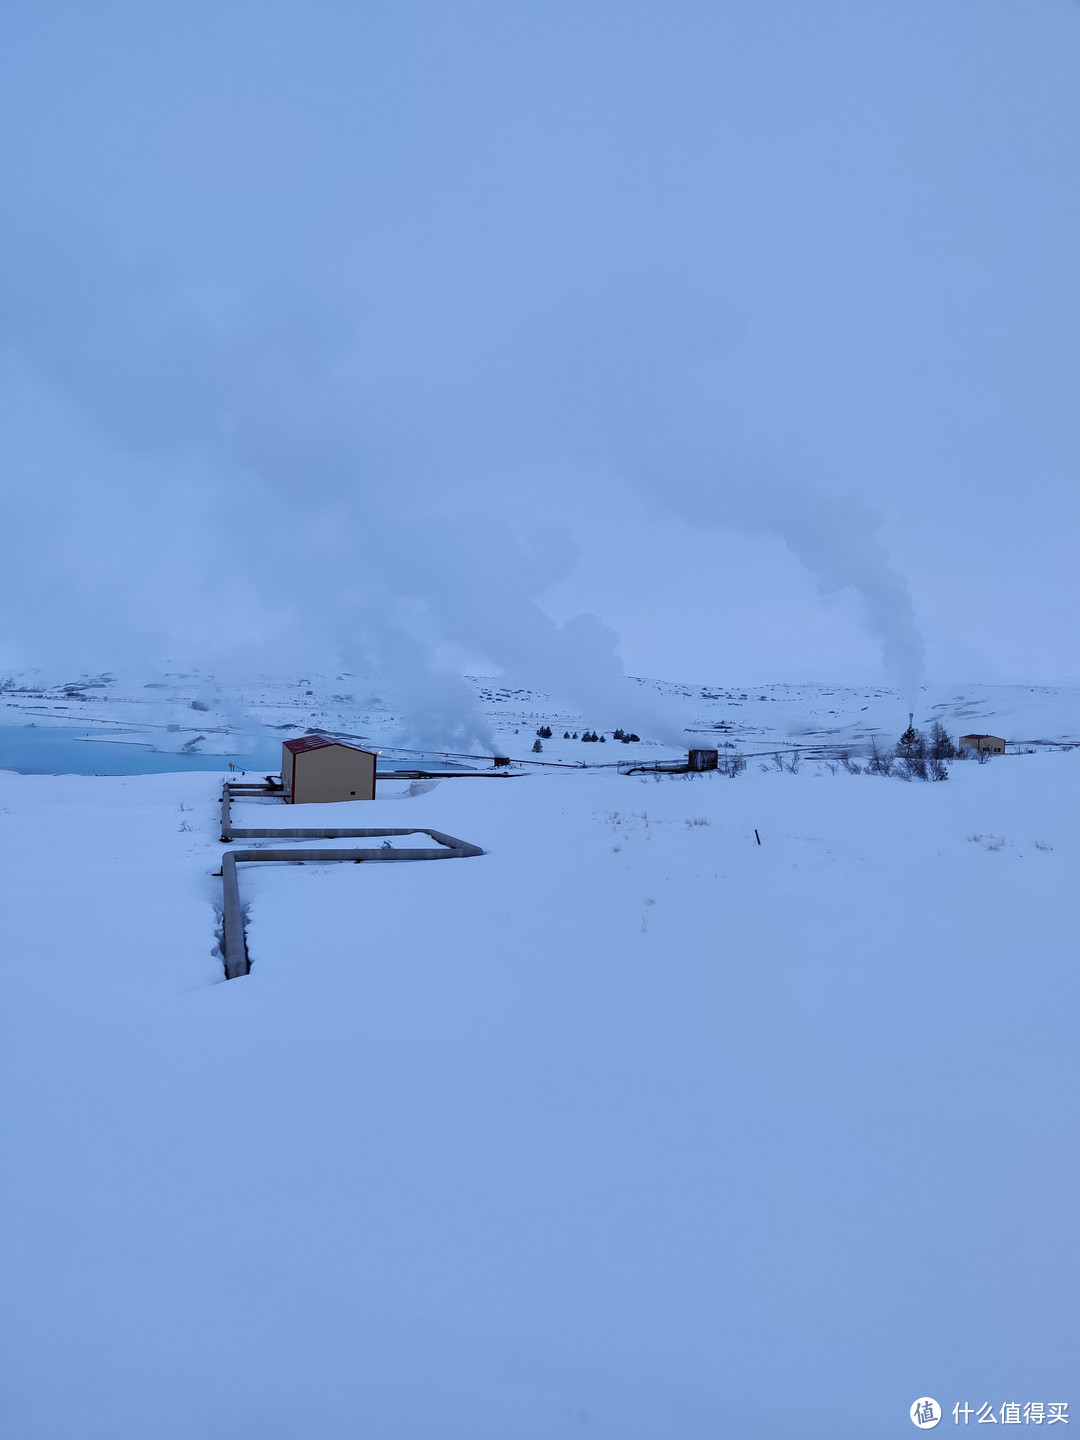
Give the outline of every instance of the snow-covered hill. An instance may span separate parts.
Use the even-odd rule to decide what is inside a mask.
[[[349,675],[224,680],[193,671],[152,676],[107,674],[69,678],[38,671],[7,675],[0,684],[0,727],[62,727],[93,734],[93,744],[151,745],[164,752],[247,757],[254,767],[271,764],[283,738],[312,729],[352,735],[389,750],[404,743],[403,732],[413,727],[382,697],[380,684]],[[565,698],[475,677],[470,682],[495,749],[516,759],[531,759],[536,730],[549,726],[554,734],[543,742],[545,760],[591,765],[670,758],[691,745],[723,746],[751,756],[793,746],[817,753],[864,750],[874,734],[891,743],[907,724],[907,703],[896,693],[880,688],[810,684],[757,687],[691,686],[640,678],[627,688],[629,710],[636,688],[667,718],[664,735],[652,734],[610,701],[607,714],[589,714]],[[1068,687],[951,685],[923,687],[916,711],[916,724],[927,725],[937,718],[954,731],[987,730],[1019,745],[1080,741],[1080,690]],[[438,739],[436,720],[425,743],[430,752],[454,749],[452,742]],[[641,733],[640,742],[624,744],[612,739],[614,729]],[[604,750],[580,740],[585,732],[604,734]]]

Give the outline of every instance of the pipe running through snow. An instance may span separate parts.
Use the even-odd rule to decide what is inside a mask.
[[[223,948],[226,980],[249,974],[250,965],[246,944],[244,919],[239,890],[238,864],[256,862],[294,863],[317,862],[381,862],[431,860],[474,857],[484,854],[482,848],[435,830],[411,827],[336,831],[298,830],[243,832],[269,838],[390,837],[416,834],[429,836],[440,848],[390,848],[341,850],[263,849],[240,849],[225,851],[222,856],[223,904]]]

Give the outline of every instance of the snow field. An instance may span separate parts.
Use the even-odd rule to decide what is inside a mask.
[[[252,975],[226,984],[215,953],[218,780],[206,774],[107,779],[0,775],[6,877],[4,986],[6,1426],[17,1437],[454,1437],[459,1440],[906,1435],[911,1399],[1068,1399],[1076,1348],[1076,837],[1066,803],[1079,773],[1076,752],[958,766],[938,785],[818,772],[642,779],[592,772],[455,782],[354,806],[303,807],[302,824],[430,825],[485,847],[484,858],[433,863],[243,868]],[[237,803],[236,824],[284,823],[280,809]]]

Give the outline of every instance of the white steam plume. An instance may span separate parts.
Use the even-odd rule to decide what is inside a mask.
[[[558,625],[543,611],[539,598],[576,564],[576,548],[565,528],[528,522],[528,502],[505,503],[521,485],[521,451],[544,454],[535,434],[552,416],[520,425],[525,383],[497,424],[475,400],[443,414],[434,402],[408,409],[402,376],[382,378],[370,337],[316,297],[274,293],[228,324],[205,318],[158,269],[122,263],[92,237],[48,226],[0,246],[0,335],[23,444],[8,460],[27,479],[10,511],[0,640],[13,640],[29,664],[60,655],[97,666],[184,656],[210,667],[341,668],[379,678],[408,719],[410,741],[462,750],[492,748],[491,734],[468,685],[440,662],[447,642],[489,660],[509,677],[576,704],[589,725],[625,725],[681,744],[681,732],[656,699],[623,677],[616,632],[587,614]],[[698,523],[745,526],[778,532],[824,586],[855,586],[898,678],[914,685],[920,652],[905,586],[890,566],[865,512],[774,483],[751,487],[728,465],[719,484],[715,454],[700,426],[692,447],[678,439],[677,406],[630,404],[599,389],[581,409],[591,376],[555,366],[547,391],[569,454],[595,455],[597,431],[615,468]],[[494,385],[486,401],[493,414],[507,398]],[[442,355],[436,373],[447,381],[455,356]],[[647,356],[633,384],[649,390]],[[677,368],[671,344],[658,353]]]

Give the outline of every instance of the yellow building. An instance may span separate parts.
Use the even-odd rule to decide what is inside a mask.
[[[320,803],[353,800],[374,800],[376,785],[376,754],[351,744],[312,735],[283,742],[281,775],[286,801],[290,803]]]
[[[959,737],[959,744],[963,747],[973,749],[981,753],[1004,754],[1006,743],[1005,739],[996,736],[983,734],[968,734]]]

